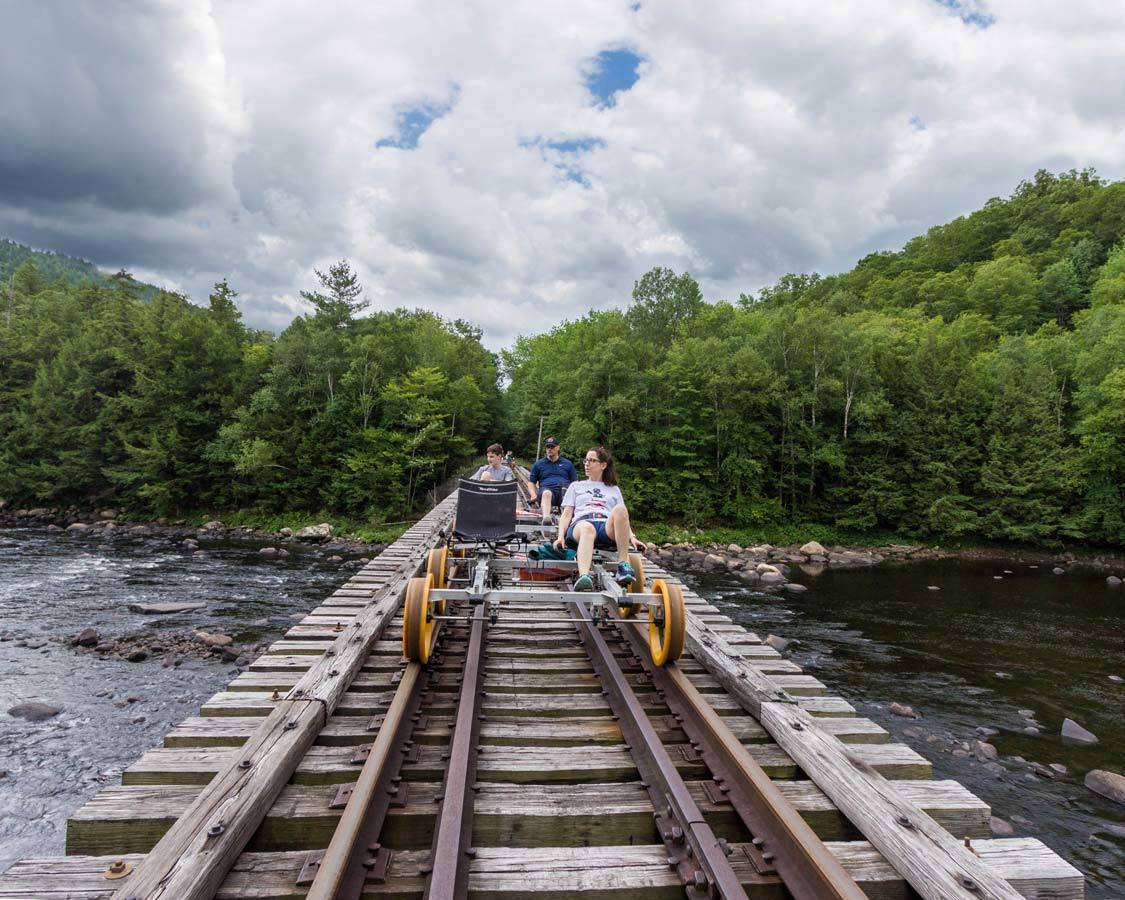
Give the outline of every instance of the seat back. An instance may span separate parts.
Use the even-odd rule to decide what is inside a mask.
[[[516,534],[516,516],[518,487],[515,481],[493,483],[477,481],[463,477],[459,479],[457,509],[454,533],[463,539],[494,542],[510,538]]]

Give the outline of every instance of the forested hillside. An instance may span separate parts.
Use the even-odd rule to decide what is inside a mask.
[[[245,328],[235,302],[236,293],[224,282],[217,285],[205,308],[165,291],[141,300],[141,288],[125,276],[102,283],[44,279],[34,258],[19,266],[0,298],[0,496],[25,505],[119,505],[136,513],[162,515],[202,509],[327,510],[377,521],[407,514],[426,489],[445,477],[493,431],[500,406],[496,359],[481,346],[479,332],[462,322],[447,323],[427,312],[398,310],[362,317],[361,288],[345,262],[319,277],[319,288],[304,295],[312,308],[277,337]]]
[[[27,261],[32,261],[41,283],[47,283],[62,280],[76,286],[87,281],[107,285],[128,276],[122,271],[113,276],[103,272],[92,263],[59,253],[35,250],[27,246],[0,238],[0,281],[6,286],[16,271]],[[139,296],[151,298],[160,291],[154,286],[140,282],[134,282],[135,293]]]
[[[136,283],[127,274],[74,279],[65,265],[44,273],[42,256],[24,257],[0,292],[0,496],[22,505],[111,504],[154,516],[203,510],[327,511],[376,521],[406,516],[425,492],[494,438],[514,436],[516,451],[533,452],[540,415],[573,455],[604,440],[620,459],[627,497],[641,518],[744,527],[802,522],[943,538],[1122,543],[1125,539],[1125,183],[1106,184],[1089,173],[1040,174],[1010,196],[911,240],[900,252],[872,254],[840,276],[789,276],[757,295],[707,303],[692,276],[655,268],[636,284],[629,309],[593,313],[544,334],[524,337],[502,356],[509,387],[502,398],[496,361],[472,325],[405,310],[364,315],[361,286],[343,261],[318,277],[317,289],[303,294],[311,309],[276,337],[244,327],[230,286],[220,282],[204,307]]]
[[[1119,544],[1125,539],[1125,183],[1105,184],[1091,173],[1039,174],[1012,195],[914,239],[900,252],[872,254],[838,277],[789,276],[758,295],[708,304],[690,275],[655,269],[637,282],[629,310],[592,313],[546,334],[522,338],[505,356],[510,422],[522,446],[533,445],[540,414],[574,453],[603,440],[623,463],[625,495],[644,517],[746,526],[782,522],[815,522],[912,534],[1041,542],[1065,538]]]

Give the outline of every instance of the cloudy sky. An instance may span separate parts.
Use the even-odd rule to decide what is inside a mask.
[[[215,280],[229,278],[249,324],[279,330],[304,309],[297,292],[314,287],[313,270],[345,257],[358,269],[373,307],[420,306],[478,322],[493,348],[594,308],[627,304],[634,280],[655,265],[693,273],[711,300],[753,292],[789,271],[841,272],[873,249],[896,248],[913,235],[1011,191],[1036,170],[1094,166],[1106,179],[1125,177],[1125,11],[1102,0],[904,0],[705,2],[670,0],[479,2],[248,0],[3,0],[4,50],[0,57],[0,236],[75,255],[185,292],[202,303]]]

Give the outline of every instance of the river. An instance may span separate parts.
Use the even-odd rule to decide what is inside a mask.
[[[1090,793],[1081,780],[1091,767],[1125,771],[1125,687],[1108,676],[1125,676],[1125,590],[1106,588],[1103,577],[1009,565],[948,560],[808,575],[794,572],[810,589],[802,595],[765,595],[725,578],[698,579],[698,590],[749,630],[793,638],[792,659],[933,763],[935,777],[956,778],[993,807],[993,812],[1023,833],[1040,838],[1087,875],[1087,896],[1096,900],[1125,897],[1125,809]],[[77,652],[64,640],[89,624],[109,636],[141,630],[198,628],[232,634],[243,648],[274,638],[348,576],[321,552],[296,550],[287,558],[259,556],[256,543],[203,543],[205,558],[159,540],[122,538],[101,542],[29,528],[0,530],[0,635],[14,638],[0,643],[0,792],[0,872],[18,857],[62,854],[67,816],[103,786],[118,783],[121,771],[234,676],[235,667],[209,658],[183,657],[175,667],[156,657],[135,664]],[[206,601],[206,609],[188,614],[152,618],[127,611],[128,602]],[[45,723],[28,723],[3,713],[14,705],[33,700],[64,708]],[[1057,735],[1065,715],[1099,735],[1100,743],[1089,748],[1064,743]],[[979,728],[996,729],[988,738],[1001,754],[990,769],[960,748],[982,737]],[[1030,769],[1029,763],[1065,765],[1066,773],[1044,778]],[[890,714],[891,702],[910,705],[923,716],[915,721]]]
[[[1104,574],[1052,574],[1051,567],[954,560],[941,560],[808,575],[795,568],[793,575],[810,589],[799,595],[762,595],[726,578],[700,579],[695,587],[737,622],[765,637],[772,633],[800,642],[788,649],[794,661],[855,707],[934,763],[934,778],[952,778],[964,784],[1021,834],[1039,838],[1087,875],[1087,897],[1097,900],[1125,897],[1125,807],[1094,794],[1081,783],[1087,771],[1099,768],[1125,773],[1125,685],[1109,677],[1125,678],[1125,589],[1107,587]],[[1099,744],[1084,747],[1063,741],[1058,732],[1067,716],[1099,736]],[[1000,758],[991,767],[964,752],[964,745],[983,738],[995,746]],[[1028,763],[1064,765],[1066,774],[1036,775]],[[922,718],[904,718],[889,712],[893,701],[913,708]],[[995,735],[982,735],[977,728],[995,729]]]

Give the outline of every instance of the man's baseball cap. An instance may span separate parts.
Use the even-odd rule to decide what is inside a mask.
[[[545,445],[547,448],[559,446],[559,443],[554,436],[546,438]]]

